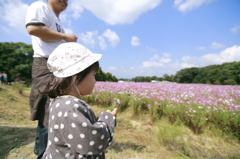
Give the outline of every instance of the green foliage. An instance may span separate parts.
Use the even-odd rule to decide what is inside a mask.
[[[229,63],[224,63],[221,65],[212,65],[200,68],[197,68],[195,67],[183,69],[177,72],[175,76],[176,82],[181,83],[199,83],[218,84],[229,85],[240,84],[240,62],[231,62]]]
[[[224,80],[224,84],[227,85],[235,85],[236,83],[237,82],[233,79],[226,79],[228,80]]]
[[[115,98],[110,102],[112,103],[111,106],[110,106],[105,110],[108,110],[113,111],[115,107],[116,108],[117,108],[121,102],[120,101],[119,99]]]
[[[24,89],[25,89],[26,86],[24,85],[25,81],[23,81],[19,78],[15,79],[15,82],[11,82],[13,83],[12,86],[15,90],[17,90],[19,94],[22,94]]]
[[[19,94],[22,94],[25,87],[23,83],[17,83],[11,86],[13,87],[13,88],[18,91]]]
[[[131,95],[125,93],[125,94],[114,93],[108,92],[93,92],[91,95],[83,96],[82,97],[83,100],[90,104],[97,105],[101,106],[107,109],[112,107],[114,100],[114,99],[119,100],[119,104],[115,105],[116,109],[117,107],[119,112],[124,111],[128,106],[129,108],[129,100],[132,99],[128,97]]]
[[[151,76],[145,76],[147,77],[142,76],[138,76],[136,77],[131,79],[131,81],[138,82],[151,82],[152,80],[161,81],[165,78],[155,76],[149,77]],[[166,77],[170,77],[166,74],[165,75]]]
[[[221,82],[218,80],[216,80],[213,84],[217,85],[221,85]]]
[[[100,66],[98,71],[99,72],[97,72],[95,77],[96,79],[96,81],[105,81],[118,82],[118,79],[110,73],[106,72],[108,73],[104,73],[101,68]]]
[[[175,123],[167,125],[158,125],[159,130],[158,131],[158,139],[161,144],[166,145],[170,145],[175,143],[178,142],[179,138],[181,138],[183,133],[183,126],[184,124],[179,120],[178,119]],[[169,121],[165,120],[166,123],[169,123],[167,122]]]
[[[8,76],[8,81],[14,81],[15,78],[20,78],[27,82],[29,84],[31,80],[31,70],[33,58],[32,59],[33,55],[32,45],[29,45],[24,43],[18,42],[20,43],[0,43],[0,71],[5,71],[5,72]]]

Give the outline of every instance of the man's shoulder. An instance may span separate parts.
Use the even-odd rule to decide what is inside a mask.
[[[32,18],[34,15],[34,17],[37,16],[37,17],[40,16],[39,18],[41,19],[41,17],[46,17],[47,14],[48,16],[50,12],[52,12],[50,8],[46,3],[39,1],[32,3],[29,7],[27,15],[28,18],[28,16]]]
[[[41,8],[48,8],[48,5],[46,3],[39,1],[35,1],[37,2],[33,2],[30,6],[30,7]]]

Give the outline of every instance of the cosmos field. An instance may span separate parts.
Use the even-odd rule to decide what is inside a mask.
[[[134,115],[148,114],[153,120],[159,120],[162,118],[167,118],[172,123],[180,121],[191,128],[196,134],[201,133],[204,128],[213,126],[223,130],[227,133],[232,133],[239,137],[240,137],[240,85],[220,85],[198,84],[185,84],[163,83],[142,83],[126,82],[122,83],[114,82],[97,82],[92,94],[83,98],[89,103],[105,107],[115,104],[113,98],[118,99],[118,103],[115,105],[119,111],[123,111],[128,108],[132,111]]]

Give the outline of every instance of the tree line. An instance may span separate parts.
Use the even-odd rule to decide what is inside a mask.
[[[156,81],[160,81],[164,82],[162,81],[174,82],[175,80],[175,76],[173,75],[164,74],[163,77],[151,76],[137,76],[129,80],[129,81],[140,82],[147,82]],[[118,79],[121,80],[127,80],[125,79]]]
[[[163,77],[151,76],[138,76],[131,79],[124,79],[122,78],[118,80],[121,80],[126,81],[143,82],[160,81],[164,81],[182,83],[197,83],[206,84],[227,85],[233,85],[240,84],[240,62],[227,62],[229,63],[224,63],[220,65],[211,65],[204,67],[195,67],[182,69],[178,71],[175,75],[172,75],[164,74]]]
[[[229,63],[224,63],[220,65],[212,65],[204,67],[195,67],[183,69],[177,72],[175,76],[175,78],[176,82],[183,83],[205,83],[212,84],[231,85],[240,84],[240,62],[227,62]]]
[[[8,76],[8,82],[14,82],[16,78],[17,79],[22,79],[27,84],[31,84],[31,72],[33,60],[33,52],[32,45],[23,43],[22,42],[14,43],[2,42],[4,43],[0,43],[0,72],[5,72]],[[106,72],[108,73],[103,72],[101,68],[99,68],[99,70],[95,76],[97,81],[113,81],[117,83],[118,79],[110,73]]]

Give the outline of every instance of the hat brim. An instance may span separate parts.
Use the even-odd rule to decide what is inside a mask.
[[[90,54],[85,57],[80,61],[77,62],[73,65],[61,71],[55,72],[53,72],[54,76],[61,78],[68,77],[72,76],[73,75],[77,74],[82,71],[89,67],[90,66],[94,63],[100,60],[102,56],[101,54],[93,53]]]

